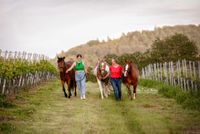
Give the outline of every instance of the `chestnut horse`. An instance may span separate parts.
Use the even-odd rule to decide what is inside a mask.
[[[139,78],[139,71],[136,65],[133,63],[129,61],[126,61],[126,62],[123,68],[124,69],[123,72],[124,72],[122,76],[122,81],[126,86],[128,90],[128,93],[129,97],[131,100],[136,98],[136,89],[138,84]],[[133,93],[132,95],[131,86],[133,86]]]
[[[57,62],[58,64],[58,68],[60,73],[60,77],[63,91],[64,93],[64,95],[67,99],[67,97],[70,98],[72,94],[71,93],[71,89],[75,89],[74,93],[75,97],[77,93],[76,88],[75,73],[75,71],[73,69],[67,73],[66,72],[67,69],[70,68],[73,63],[72,61],[65,62],[65,60],[64,62],[65,57],[59,58],[59,56]],[[65,88],[65,82],[68,86],[68,91],[69,95],[67,95]]]

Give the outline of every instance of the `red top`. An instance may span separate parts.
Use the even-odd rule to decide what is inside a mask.
[[[109,68],[110,70],[110,77],[113,78],[120,78],[121,73],[122,69],[122,67],[120,65],[116,67],[115,68],[112,64]]]

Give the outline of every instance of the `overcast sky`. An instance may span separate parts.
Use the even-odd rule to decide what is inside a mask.
[[[90,40],[95,39],[106,39],[108,36],[112,38],[117,38],[123,33],[138,30],[153,30],[155,26],[183,24],[200,24],[200,0],[168,0],[164,1],[158,0],[0,0],[0,50],[24,51],[43,54],[53,57],[62,50],[67,50],[72,47],[85,43]]]

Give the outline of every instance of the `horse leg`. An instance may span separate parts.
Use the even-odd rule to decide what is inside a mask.
[[[131,95],[130,86],[129,84],[126,84],[127,92],[128,90],[128,95],[129,99],[131,99]]]
[[[100,80],[97,78],[97,80],[99,87],[101,95],[101,98],[104,99],[103,92],[102,84]]]
[[[126,86],[128,90],[128,95],[131,100],[132,100],[132,96],[130,86],[128,83]]]
[[[110,95],[111,91],[111,90],[109,86],[109,85],[106,86],[108,91],[108,97]]]
[[[67,97],[67,94],[65,90],[65,85],[64,87],[65,82],[63,81],[61,81],[62,87],[64,94],[65,97]]]
[[[104,95],[106,98],[108,97],[107,88],[104,82],[103,84],[102,82]]]
[[[72,85],[71,80],[68,80],[67,83],[68,87],[68,91],[69,95],[68,98],[70,98],[72,94],[71,93],[71,83]]]
[[[133,88],[134,88],[133,93],[133,99],[137,98],[136,97],[136,91],[137,85],[134,85]]]
[[[110,95],[110,90],[108,86],[109,85],[105,85],[107,97]]]
[[[110,95],[112,90],[110,81],[107,86],[108,88],[108,95]]]
[[[74,87],[75,91],[74,95],[77,96],[77,91],[76,86],[77,88],[76,83],[74,79],[73,83],[74,81]]]

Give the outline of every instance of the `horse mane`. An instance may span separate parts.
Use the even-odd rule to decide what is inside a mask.
[[[133,70],[137,70],[139,74],[139,71],[137,65],[134,63],[132,62],[129,64],[131,68],[131,73]]]
[[[126,63],[129,64],[130,68],[130,72],[131,72],[135,69],[138,70],[138,68],[136,64],[134,62],[126,60]]]

